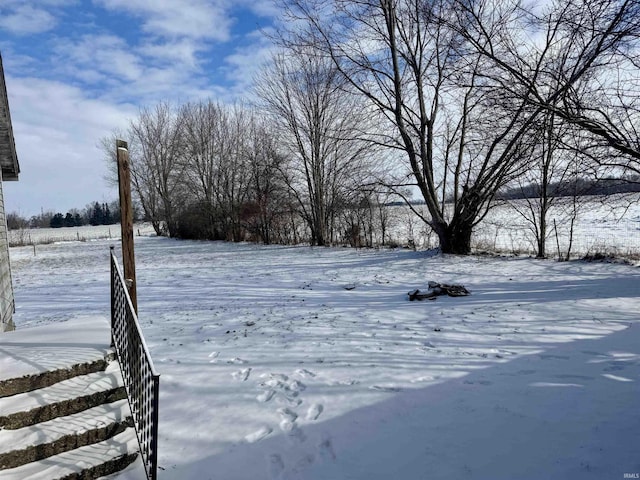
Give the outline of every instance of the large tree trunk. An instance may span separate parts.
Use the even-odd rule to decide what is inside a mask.
[[[473,227],[473,223],[459,220],[454,218],[450,224],[434,225],[434,230],[438,236],[440,247],[442,253],[451,254],[467,255],[471,253],[471,239]]]

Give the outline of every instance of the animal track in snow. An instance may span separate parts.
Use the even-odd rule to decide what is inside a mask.
[[[272,432],[272,429],[266,426],[262,427],[256,431],[250,434],[245,436],[245,440],[249,443],[254,443],[261,440],[267,436]]]
[[[246,381],[249,377],[251,371],[251,367],[249,367],[235,372],[233,372],[232,375],[234,379],[242,381]]]
[[[320,415],[323,411],[323,405],[321,404],[313,403],[308,409],[306,415],[306,419],[310,421],[316,420]]]

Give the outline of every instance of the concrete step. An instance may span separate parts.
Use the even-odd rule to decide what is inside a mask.
[[[76,448],[105,440],[123,431],[127,428],[133,426],[133,421],[127,400],[120,400],[115,402],[98,406],[78,413],[53,419],[45,422],[15,430],[0,430],[0,470],[12,468],[59,454]]]
[[[115,360],[115,354],[111,352],[104,358],[100,358],[90,362],[81,363],[69,366],[64,368],[27,375],[17,378],[13,378],[0,380],[0,398],[27,392],[47,387],[59,382],[78,376],[106,370],[109,361]]]
[[[4,470],[0,470],[0,480],[88,480],[110,475],[123,469],[136,460],[138,456],[138,444],[134,428],[128,428],[121,433],[107,440],[82,447],[14,468]]]
[[[0,397],[18,394],[48,386],[76,375],[83,375],[104,369],[105,362],[113,358],[113,350],[109,347],[110,339],[110,322],[108,318],[88,316],[72,320],[3,333],[0,337]]]
[[[132,463],[122,470],[118,472],[105,476],[101,477],[96,480],[148,480],[148,479],[141,455],[139,455]]]
[[[97,372],[83,375],[62,381],[50,386],[28,392],[0,398],[0,428],[11,429],[18,429],[53,419],[58,417],[70,415],[106,403],[111,403],[126,398],[126,392],[123,386],[123,382],[118,363],[114,361],[109,364],[104,372]]]

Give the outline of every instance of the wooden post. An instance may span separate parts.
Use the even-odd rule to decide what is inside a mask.
[[[123,258],[124,275],[134,309],[137,313],[137,304],[136,281],[133,228],[133,210],[130,183],[130,166],[127,142],[120,140],[116,140],[118,172],[119,194],[120,201],[121,221],[122,254]]]

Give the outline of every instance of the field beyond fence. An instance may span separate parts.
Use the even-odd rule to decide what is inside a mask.
[[[583,197],[577,204],[571,199],[558,199],[549,212],[546,242],[547,255],[552,258],[564,258],[569,251],[571,257],[605,257],[640,258],[640,193],[598,197]],[[477,252],[536,255],[536,240],[532,223],[517,211],[526,211],[526,200],[515,200],[495,207],[475,229],[472,239],[472,248]],[[390,212],[383,246],[396,246],[423,249],[438,248],[438,239],[434,232],[406,206],[389,206]],[[20,246],[111,238],[120,239],[120,225],[112,225],[38,229],[9,230],[9,246]],[[150,236],[155,232],[149,223],[134,225],[134,235]],[[374,244],[380,246],[382,240],[378,232],[374,237]],[[413,206],[426,216],[426,206]]]
[[[121,235],[121,228],[119,224],[114,224],[110,225],[86,226],[74,227],[21,229],[11,230],[7,233],[10,247],[48,244],[61,242],[86,241],[111,238],[115,239],[119,239]],[[134,231],[135,235],[143,235],[147,236],[153,234],[153,229],[149,223],[134,225]]]

